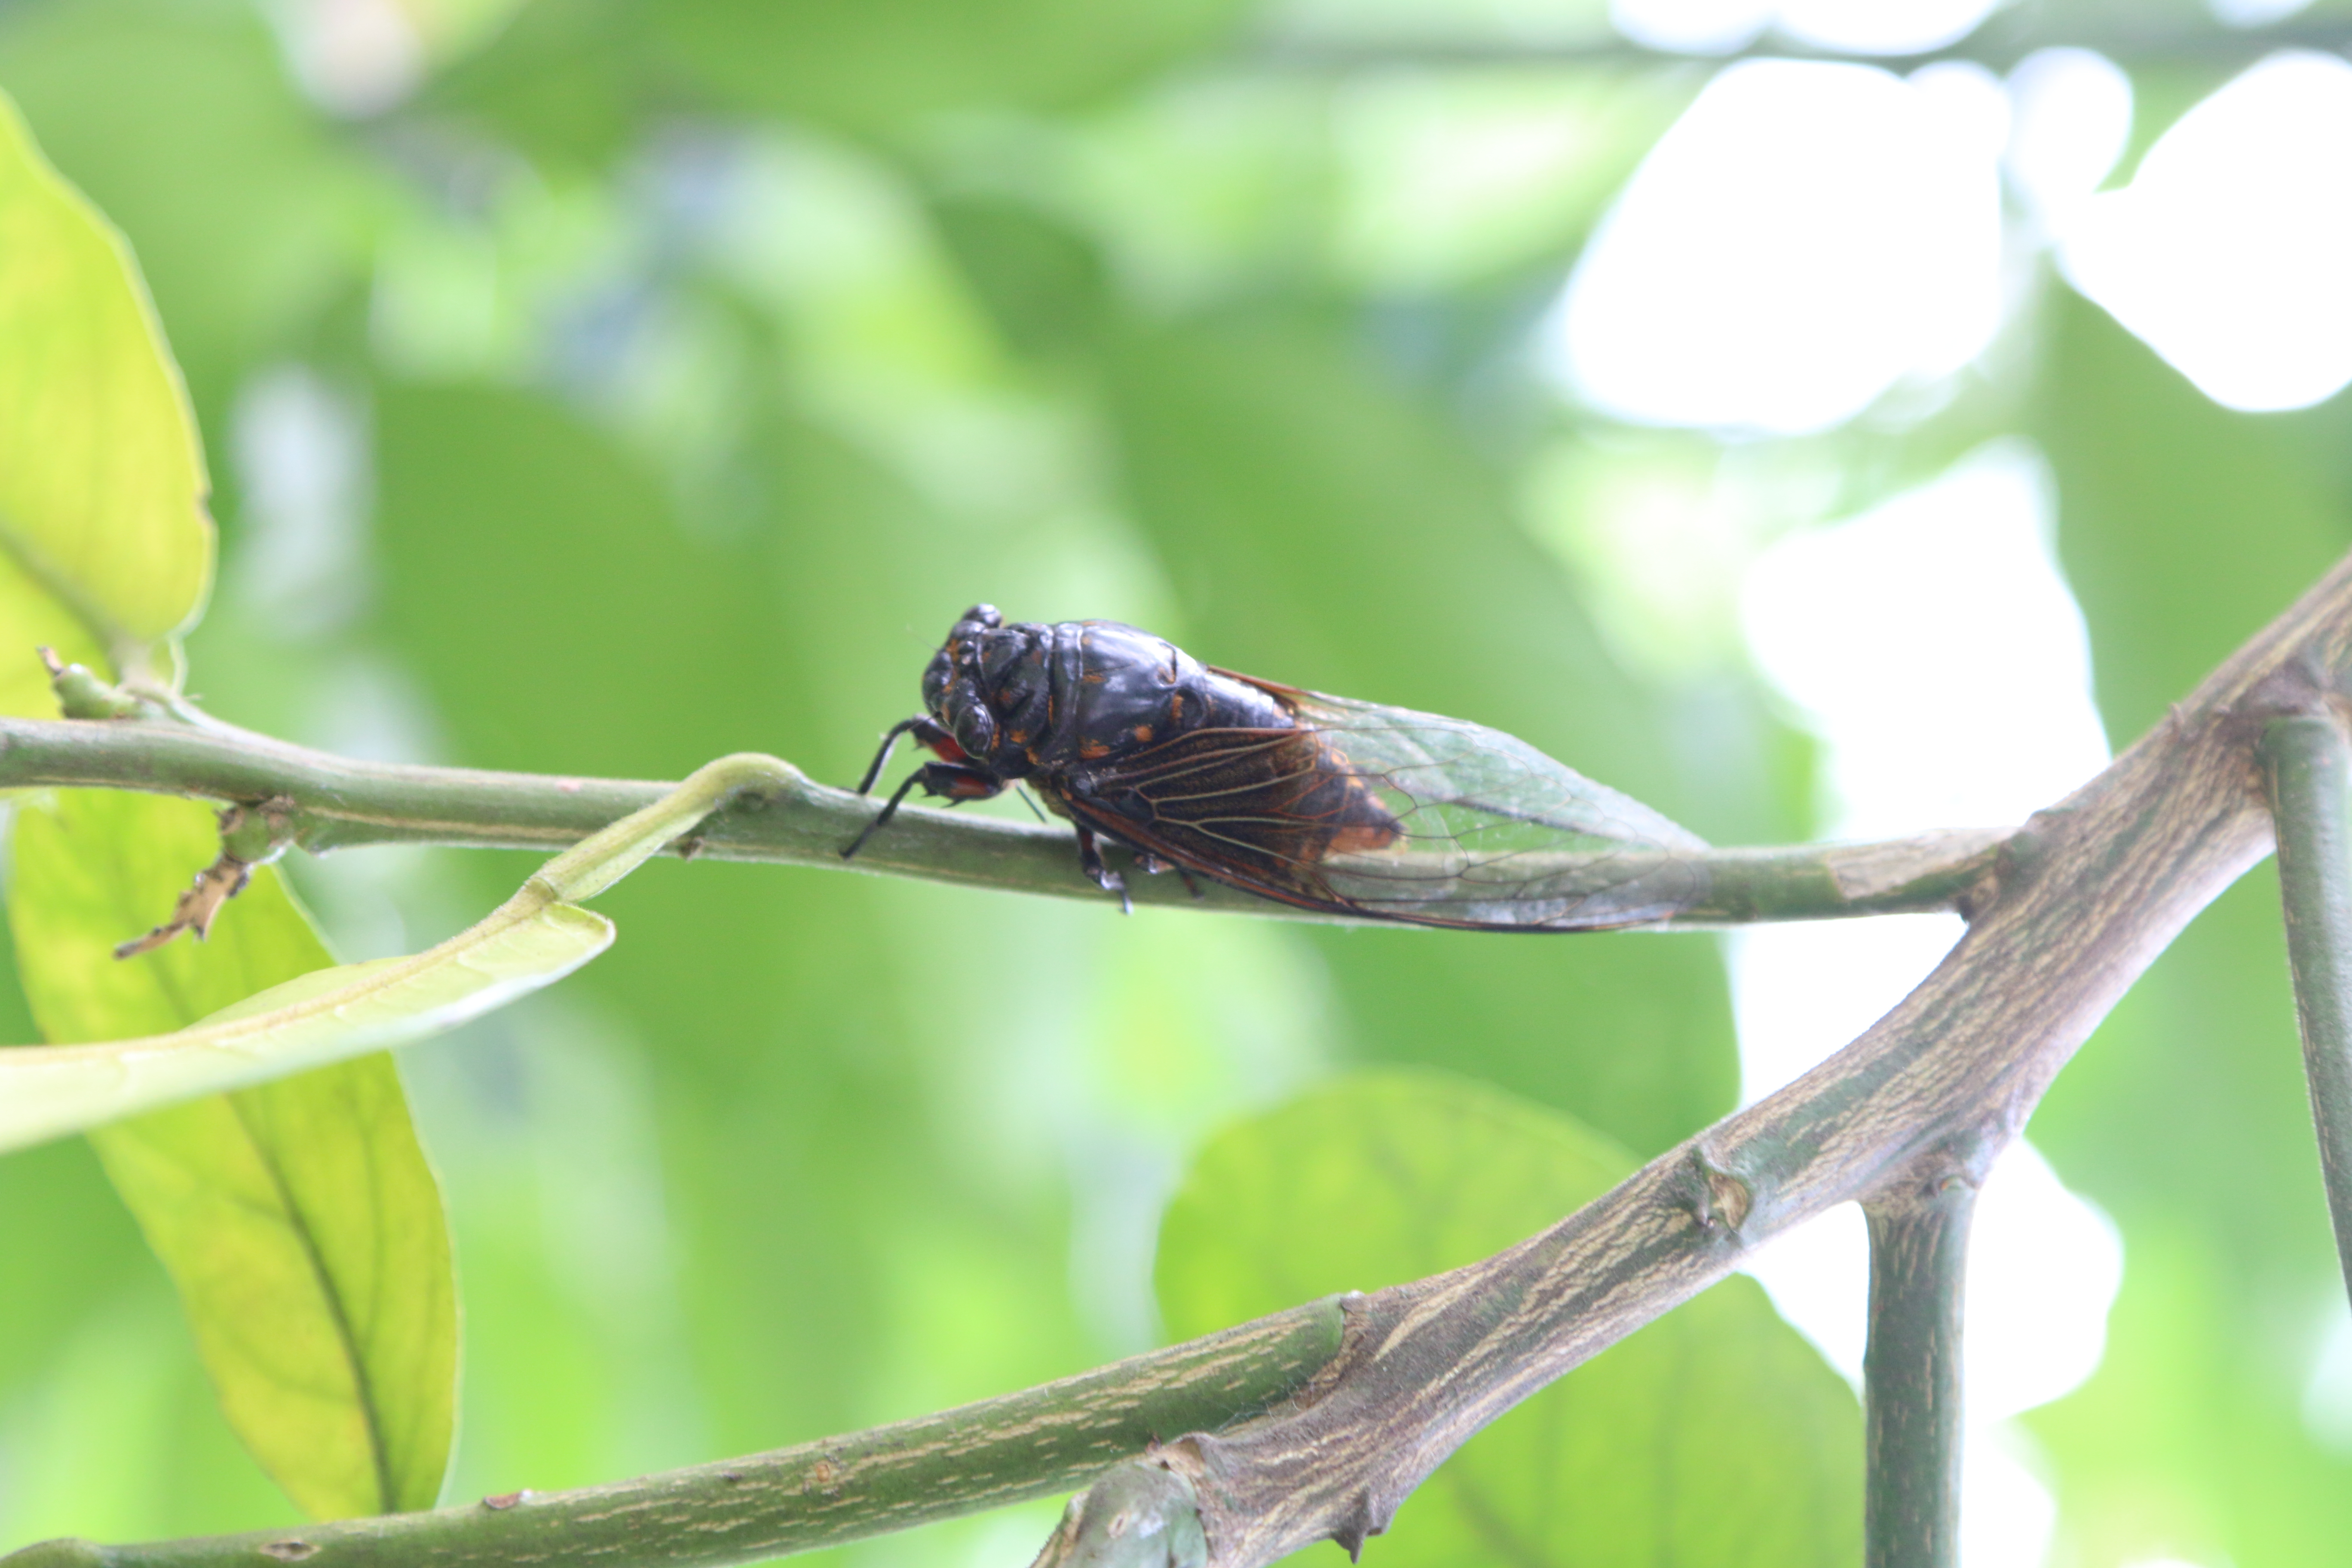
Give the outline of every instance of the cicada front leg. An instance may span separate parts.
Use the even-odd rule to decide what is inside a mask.
[[[1006,788],[1006,782],[994,773],[970,764],[932,762],[920,767],[904,780],[877,815],[840,854],[845,860],[853,858],[872,835],[891,821],[908,794],[919,786],[929,796],[946,798],[950,807],[967,801],[992,798]]]

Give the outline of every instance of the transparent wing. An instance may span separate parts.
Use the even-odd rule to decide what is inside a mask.
[[[1630,796],[1594,782],[1514,737],[1468,721],[1319,694],[1279,691],[1320,738],[1321,765],[1357,780],[1394,819],[1394,834],[1342,833],[1316,858],[1307,878],[1333,902],[1370,915],[1436,924],[1538,929],[1585,929],[1644,922],[1669,917],[1705,892],[1706,875],[1691,853],[1706,847],[1700,838]]]

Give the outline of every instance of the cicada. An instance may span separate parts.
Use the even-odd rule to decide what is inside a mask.
[[[870,792],[899,736],[910,734],[937,757],[910,773],[843,856],[853,856],[916,788],[953,804],[991,797],[1023,781],[1075,826],[1081,868],[1126,903],[1126,881],[1102,857],[1102,840],[1129,847],[1143,870],[1195,873],[1292,906],[1370,919],[1475,929],[1587,930],[1656,921],[1689,905],[1700,889],[1699,839],[1659,814],[1507,734],[1464,721],[1318,693],[1202,664],[1163,638],[1117,622],[1013,623],[982,604],[960,617],[922,677],[924,710],[892,726],[857,789]]]

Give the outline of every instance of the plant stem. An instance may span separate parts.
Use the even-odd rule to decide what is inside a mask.
[[[2332,717],[2297,717],[2268,724],[2260,745],[2277,833],[2279,869],[2289,957],[2324,1181],[2347,1288],[2352,1289],[2352,744]]]
[[[126,787],[270,808],[287,821],[297,845],[316,853],[382,843],[551,851],[574,843],[666,795],[671,784],[363,763],[214,723],[0,719],[0,786]],[[726,859],[793,863],[1102,901],[1105,894],[1082,874],[1067,830],[909,806],[847,863],[838,854],[875,816],[875,800],[803,780],[745,796],[715,815],[685,843],[687,851]],[[2003,831],[1941,832],[1885,844],[1717,850],[1679,857],[1703,873],[1674,924],[1697,926],[1955,909],[1987,878]],[[1346,921],[1203,881],[1200,907],[1277,918]],[[1135,902],[1190,907],[1193,900],[1178,878],[1135,876],[1128,879]],[[1620,854],[1611,863],[1621,869],[1636,858]]]
[[[1866,1435],[1865,1562],[1867,1568],[1958,1568],[1962,1452],[1962,1313],[1967,1242],[1977,1187],[1969,1177],[1953,1174],[1920,1191],[1866,1206],[1871,1245],[1869,1335],[1864,1364]]]
[[[1301,1391],[1336,1354],[1344,1340],[1345,1307],[1336,1297],[1024,1392],[844,1437],[569,1492],[501,1494],[467,1505],[237,1535],[110,1546],[80,1541],[45,1542],[0,1559],[6,1568],[263,1568],[300,1562],[310,1568],[508,1568],[518,1563],[618,1563],[712,1568],[823,1547],[1060,1491],[1164,1436],[1222,1426],[1257,1414]]]

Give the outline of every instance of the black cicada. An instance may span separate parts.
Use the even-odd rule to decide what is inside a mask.
[[[844,857],[888,823],[912,789],[955,803],[990,797],[1025,779],[1076,826],[1082,867],[1100,886],[1126,900],[1123,879],[1102,861],[1098,839],[1126,845],[1145,869],[1194,872],[1291,905],[1366,917],[1454,927],[1571,930],[1628,925],[1666,918],[1692,900],[1701,875],[1689,856],[1703,841],[1636,801],[1590,780],[1512,737],[1466,721],[1315,693],[1202,665],[1160,637],[1107,621],[1005,625],[995,607],[982,605],[960,618],[923,675],[924,712],[892,727],[858,789],[870,791],[899,735],[908,733],[937,755],[904,781]]]

